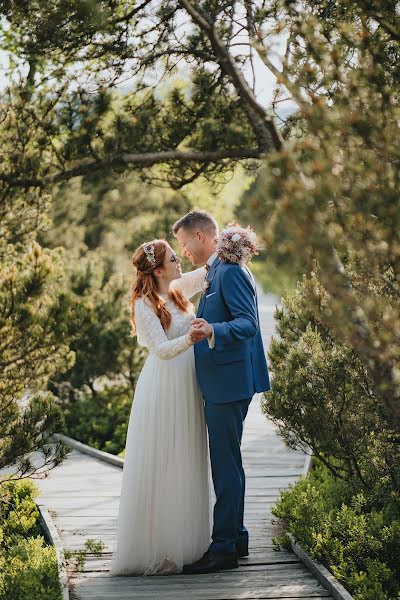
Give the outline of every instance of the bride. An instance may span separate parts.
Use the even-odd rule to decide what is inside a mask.
[[[204,267],[182,275],[180,259],[165,240],[154,240],[140,246],[133,255],[132,260],[137,272],[131,295],[132,336],[136,333],[139,344],[149,349],[149,354],[138,379],[128,428],[117,529],[110,571],[111,576],[181,572],[183,564],[192,563],[203,555],[210,543],[210,502],[208,476],[208,454],[203,402],[196,378],[193,345],[189,333],[191,322],[195,317],[194,308],[188,299],[202,289],[206,274]]]

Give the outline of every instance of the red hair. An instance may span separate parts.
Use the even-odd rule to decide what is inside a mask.
[[[132,261],[133,265],[136,269],[136,278],[132,285],[130,298],[131,314],[132,336],[136,335],[136,324],[134,314],[135,301],[139,298],[147,298],[150,302],[161,323],[162,327],[166,331],[170,326],[172,318],[165,301],[159,294],[157,280],[154,271],[159,268],[163,268],[168,244],[165,240],[157,239],[147,242],[138,247],[132,255]],[[180,290],[169,290],[168,296],[179,309],[188,314],[193,305],[183,295]],[[144,248],[152,243],[154,250],[154,261],[151,262],[145,252]]]

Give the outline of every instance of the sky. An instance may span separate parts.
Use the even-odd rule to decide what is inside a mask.
[[[273,94],[274,86],[276,81],[275,77],[264,64],[258,55],[254,52],[254,71],[256,84],[255,85],[255,93],[258,100],[264,107],[270,106]],[[280,58],[284,52],[285,44],[285,36],[279,36],[271,41],[271,52],[269,55],[273,63],[280,69]],[[5,77],[5,70],[8,64],[8,60],[7,55],[4,51],[0,49],[0,92],[7,84]],[[290,101],[279,104],[279,109],[285,114],[294,110],[295,106],[293,102]],[[252,85],[253,75],[250,66],[244,70],[244,75],[249,84]],[[120,86],[124,92],[127,88],[126,83]]]
[[[270,104],[272,97],[273,88],[276,80],[275,78],[262,62],[260,58],[257,56],[254,61],[256,80],[256,95],[259,101],[265,106]],[[0,89],[3,89],[7,83],[4,76],[4,71],[8,64],[7,54],[4,51],[0,50]],[[252,76],[250,69],[246,69],[245,72],[246,79],[251,82]]]

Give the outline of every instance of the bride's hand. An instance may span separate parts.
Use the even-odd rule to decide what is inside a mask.
[[[193,335],[192,334],[192,327],[191,327],[186,336],[187,340],[188,343],[193,345],[196,341]]]
[[[189,343],[194,344],[196,341],[195,337],[193,333],[193,327],[191,327],[188,332],[187,334],[187,338]]]

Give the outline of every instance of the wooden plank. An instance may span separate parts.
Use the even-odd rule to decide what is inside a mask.
[[[104,573],[100,572],[90,572],[84,577],[97,580],[101,578],[112,579],[116,584],[122,579],[129,579],[136,582],[142,578],[142,585],[152,585],[157,577],[157,585],[161,587],[169,587],[175,584],[180,585],[185,581],[188,583],[196,579],[196,583],[202,586],[212,584],[213,586],[222,585],[241,585],[246,583],[247,576],[250,572],[252,582],[256,582],[263,583],[283,580],[288,581],[294,578],[296,581],[305,580],[315,583],[315,579],[308,569],[306,569],[302,562],[291,564],[290,570],[286,564],[260,565],[241,566],[237,569],[217,573],[205,574],[198,578],[191,575],[186,575],[182,574],[171,576],[135,577],[112,577],[108,572]]]
[[[354,599],[341,583],[334,577],[332,573],[321,564],[311,558],[311,556],[298,544],[293,536],[289,533],[289,537],[293,550],[302,561],[316,577],[317,579],[332,596],[337,600],[354,600]]]
[[[82,528],[75,526],[71,529],[63,529],[64,526],[60,520],[54,519],[63,541],[64,546],[69,550],[69,544],[77,539],[77,535],[81,540],[92,538],[104,540],[104,542],[109,542],[116,534],[116,529],[106,528],[107,527],[101,528],[101,527],[90,529],[82,527]],[[267,527],[259,527],[255,528],[249,528],[249,530],[251,541],[256,547],[262,547],[262,545],[266,536],[271,537],[271,538],[280,533],[279,529],[274,529]]]
[[[107,489],[109,490],[99,489],[85,490],[81,488],[73,491],[66,487],[62,489],[61,485],[58,489],[52,491],[48,494],[43,493],[43,490],[41,486],[42,493],[40,497],[47,502],[50,498],[61,499],[68,499],[91,498],[95,499],[102,498],[119,499],[120,495],[119,489]]]
[[[99,514],[95,514],[97,508],[93,507],[89,509],[71,508],[65,508],[57,508],[56,515],[57,513],[58,517],[63,519],[68,518],[73,518],[78,520],[85,518],[99,518]],[[114,508],[101,508],[100,514],[102,519],[114,518],[118,518],[118,505]]]
[[[88,600],[92,599],[99,600],[187,600],[289,600],[297,600],[301,598],[305,600],[330,600],[333,598],[326,593],[318,590],[306,590],[299,592],[295,591],[296,595],[292,596],[290,590],[275,588],[270,590],[249,592],[246,591],[232,592],[228,594],[230,595],[208,592],[202,594],[186,589],[179,592],[175,591],[170,594],[164,594],[160,596],[157,590],[144,592],[135,588],[131,590],[118,591],[117,593],[101,590],[92,591],[75,587],[72,592],[71,600]]]
[[[212,587],[213,590],[218,591],[235,589],[267,588],[283,582],[290,586],[308,587],[325,591],[321,585],[303,564],[292,564],[290,569],[285,565],[281,565],[262,567],[263,570],[239,569],[197,576],[180,574],[170,575],[140,576],[121,576],[113,577],[106,573],[97,572],[71,577],[72,581],[83,583],[87,587],[99,588],[103,587],[109,589],[116,588],[120,589],[134,585],[135,587],[144,589],[156,586],[164,592],[186,586],[201,590]],[[278,569],[277,566],[286,568]]]
[[[101,515],[105,517],[118,517],[119,502],[118,498],[118,502],[99,505],[99,503],[94,504],[89,504],[89,506],[79,506],[79,501],[72,506],[56,505],[56,512],[59,516],[68,517],[72,516],[77,518],[84,517],[97,517]],[[273,518],[271,510],[275,503],[276,502],[252,503],[247,501],[245,508],[245,518],[251,519],[254,516],[270,517]],[[53,508],[49,510],[50,513],[54,512],[54,503]]]
[[[48,542],[54,546],[56,552],[59,584],[61,588],[62,600],[69,600],[68,574],[67,573],[66,564],[62,544],[57,529],[54,524],[50,514],[45,506],[36,502],[40,515],[42,527],[46,535]]]
[[[82,550],[87,539],[94,539],[97,541],[102,541],[104,544],[104,552],[113,552],[114,548],[114,540],[112,536],[109,537],[103,536],[90,535],[81,537],[80,536],[70,537],[66,540],[61,532],[60,535],[64,549],[71,551]],[[271,541],[264,542],[261,538],[255,542],[251,549],[251,557],[253,552],[261,552],[265,550],[273,551],[274,546]]]
[[[81,452],[89,455],[93,458],[102,460],[120,468],[122,467],[123,463],[123,458],[113,455],[107,452],[102,451],[82,443],[74,439],[64,435],[60,434],[56,434],[53,436],[57,441],[61,441],[67,445],[71,446],[75,449]]]
[[[66,515],[57,511],[55,518],[57,520],[62,521],[64,528],[70,531],[81,530],[81,531],[90,530],[109,530],[113,531],[117,529],[118,515],[105,515],[103,511],[100,515],[92,516]],[[263,530],[274,526],[271,522],[271,516],[263,512],[256,512],[252,515],[249,515],[245,518],[246,526],[253,531]]]
[[[241,569],[256,565],[262,567],[273,564],[281,564],[286,566],[292,564],[297,564],[301,561],[294,553],[283,551],[278,552],[271,549],[262,549],[257,551],[252,551],[249,557],[239,560],[240,567]],[[111,552],[100,557],[91,555],[86,558],[84,569],[85,572],[96,571],[108,571],[111,561]]]
[[[248,467],[246,470],[246,480],[253,478],[253,477],[262,478],[281,477],[279,478],[288,477],[292,477],[299,478],[303,473],[303,468],[297,468],[281,467],[277,466],[275,467],[262,467],[256,468]],[[285,471],[285,475],[281,475],[283,470]]]
[[[298,468],[300,470],[304,468],[304,457],[302,456],[298,457],[297,454],[295,457],[286,455],[282,452],[276,456],[268,455],[268,454],[266,449],[262,455],[254,452],[252,453],[244,451],[243,452],[243,462],[245,466],[247,462],[249,467],[268,467],[266,468],[277,467],[279,468],[284,467]]]
[[[79,598],[86,599],[93,598],[97,600],[110,599],[127,600],[133,598],[150,598],[154,600],[183,598],[187,600],[229,600],[252,599],[329,597],[328,593],[317,583],[313,581],[304,583],[288,583],[281,581],[259,584],[248,581],[244,579],[242,585],[233,585],[223,582],[219,585],[213,583],[209,586],[201,582],[196,584],[196,577],[176,583],[182,576],[162,576],[157,578],[157,585],[152,581],[144,584],[145,578],[135,578],[129,577],[86,579],[78,581],[72,580],[74,594]],[[160,590],[160,582],[163,578],[168,580]],[[174,578],[175,582],[170,581]]]
[[[60,535],[64,549],[71,551],[82,550],[87,539],[94,539],[97,541],[102,541],[104,544],[104,552],[113,552],[114,548],[114,540],[113,536],[99,536],[95,535],[77,536],[65,538],[62,532]],[[257,539],[251,549],[251,553],[266,550],[272,551],[274,547],[271,540],[265,542],[261,537],[258,541]]]

